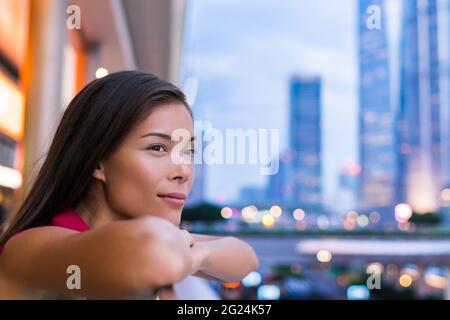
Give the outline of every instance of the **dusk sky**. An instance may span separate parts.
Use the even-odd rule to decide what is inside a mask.
[[[335,200],[337,177],[342,166],[357,162],[357,70],[357,0],[279,0],[189,0],[185,25],[184,50],[182,68],[182,85],[189,97],[195,95],[193,108],[197,120],[208,120],[214,128],[222,130],[234,128],[280,128],[281,152],[288,147],[289,78],[294,75],[319,75],[322,79],[322,123],[323,127],[322,150],[324,201],[330,206]],[[264,186],[268,177],[260,175],[258,165],[211,165],[207,167],[206,195],[209,200],[226,202],[236,200],[242,186]],[[197,90],[192,90],[192,82],[186,86],[186,78],[196,79],[198,86]]]

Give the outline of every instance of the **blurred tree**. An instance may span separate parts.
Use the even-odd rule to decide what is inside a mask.
[[[413,214],[409,220],[409,222],[411,222],[420,225],[437,225],[441,223],[442,221],[442,216],[439,214],[432,212],[428,212],[424,214],[413,213]]]
[[[200,221],[211,222],[224,220],[220,213],[222,208],[214,204],[208,203],[203,203],[190,207],[184,208],[182,212],[182,219],[188,221]]]

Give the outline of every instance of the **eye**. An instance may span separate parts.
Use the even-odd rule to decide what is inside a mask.
[[[166,149],[164,145],[158,144],[157,145],[153,145],[146,148],[148,150],[159,152],[167,151],[166,150]]]

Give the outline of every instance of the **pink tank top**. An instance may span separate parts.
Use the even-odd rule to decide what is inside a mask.
[[[81,232],[88,231],[90,227],[86,223],[74,209],[69,208],[54,216],[48,226],[57,226],[77,231]],[[4,244],[0,244],[0,253],[1,253],[6,243],[6,241]]]

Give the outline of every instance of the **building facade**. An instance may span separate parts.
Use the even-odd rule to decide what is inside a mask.
[[[321,154],[322,150],[321,143],[322,130],[321,121],[321,79],[317,77],[308,77],[298,76],[292,78],[290,84],[290,149],[296,153],[293,162],[293,181],[292,204],[297,207],[315,211],[320,211],[322,206],[322,186],[321,179],[322,175]]]
[[[385,17],[381,14],[385,13],[385,0],[360,0],[358,4],[358,46],[359,68],[359,158],[361,169],[359,184],[359,207],[363,210],[386,208],[392,207],[395,202],[396,162],[395,153],[395,134],[390,89],[389,55],[385,21]],[[380,25],[370,25],[370,6],[374,6],[380,10]]]

